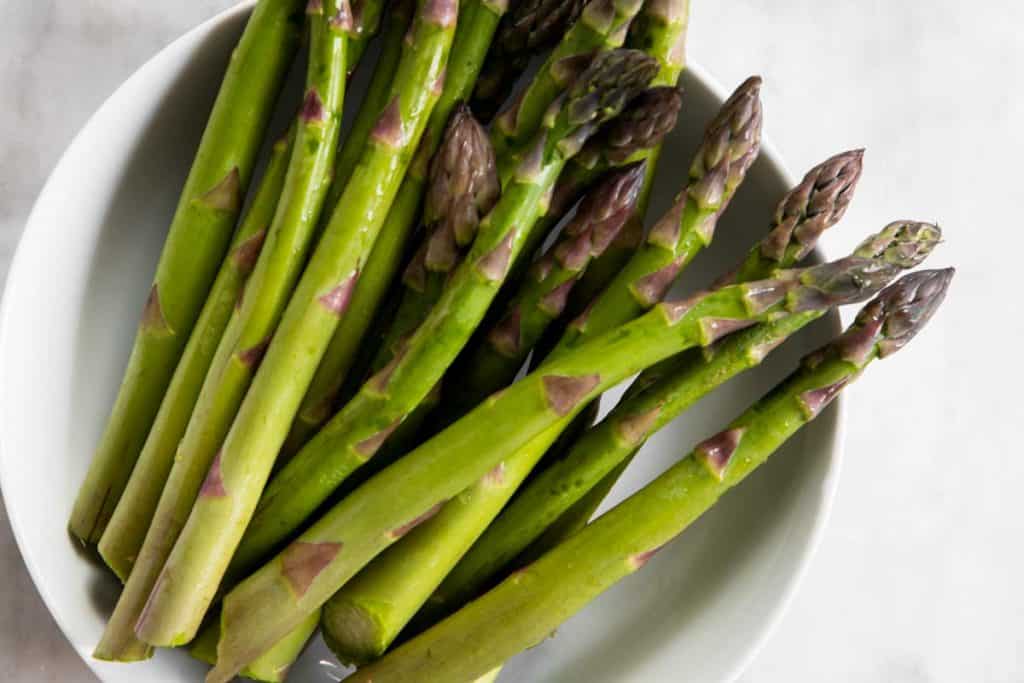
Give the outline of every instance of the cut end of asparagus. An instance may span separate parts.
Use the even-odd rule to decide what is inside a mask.
[[[822,234],[842,218],[851,200],[862,171],[864,150],[858,149],[838,154],[811,169],[797,186],[788,192],[777,207],[772,230],[760,245],[760,252],[763,257],[779,262],[784,260],[788,252],[792,250],[792,263],[801,260],[813,250]]]
[[[379,605],[372,609],[367,609],[346,599],[335,598],[327,602],[324,608],[322,619],[324,623],[325,643],[343,664],[351,666],[359,666],[372,661],[382,655],[387,645],[379,636],[384,632],[384,624],[374,616],[379,614]]]
[[[902,220],[890,223],[881,231],[863,241],[853,253],[857,256],[880,259],[906,269],[914,268],[921,263],[942,240],[942,233],[937,225],[915,221]]]

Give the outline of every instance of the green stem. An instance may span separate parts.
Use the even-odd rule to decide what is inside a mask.
[[[286,137],[275,143],[269,163],[251,205],[234,238],[231,250],[222,265],[203,310],[186,347],[127,486],[98,545],[99,552],[107,564],[122,581],[126,581],[141,548],[172,466],[177,448],[183,436],[219,343],[246,282],[257,260],[281,193],[294,140],[294,126]]]
[[[301,24],[295,18],[302,4],[297,0],[261,0],[253,11],[229,65],[180,198],[157,268],[118,395],[85,479],[77,495],[69,521],[70,532],[86,543],[97,543],[124,490],[175,369],[227,249],[274,103],[298,44]]]

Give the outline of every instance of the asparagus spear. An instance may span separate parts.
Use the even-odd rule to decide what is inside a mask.
[[[305,520],[347,476],[369,459],[404,418],[419,404],[441,377],[481,319],[506,274],[508,265],[522,247],[524,236],[543,209],[542,200],[567,159],[574,155],[602,120],[615,116],[653,75],[653,62],[636,51],[619,50],[599,54],[552,111],[547,125],[493,210],[485,218],[467,258],[455,269],[443,295],[394,360],[368,380],[352,400],[323,429],[270,483],[232,563],[233,572],[248,569]]]
[[[474,596],[493,576],[614,467],[642,445],[644,440],[725,380],[758,363],[768,351],[829,309],[828,301],[793,315],[731,336],[716,345],[711,361],[683,366],[644,393],[621,405],[598,427],[587,432],[566,457],[540,474],[511,504],[494,525],[487,527],[537,462],[520,455],[504,462],[502,485],[477,484],[446,505],[439,514],[381,556],[346,585],[327,603],[323,620],[341,658],[365,662],[380,656],[423,603],[427,602],[418,621],[429,624]],[[938,235],[927,226],[913,232],[912,237],[904,230],[893,246],[918,248],[917,261],[929,252]],[[897,263],[886,262],[898,268],[908,264],[902,256]],[[411,565],[418,568],[414,576],[403,575]],[[469,549],[477,536],[481,539]]]
[[[335,208],[351,176],[374,126],[388,102],[391,86],[404,45],[406,35],[412,20],[413,0],[396,0],[389,4],[379,55],[368,88],[347,136],[338,152],[334,172],[324,205],[331,211]]]
[[[225,253],[276,96],[297,47],[300,26],[293,20],[300,0],[261,0],[252,14],[223,81],[173,219],[147,300],[119,393],[85,479],[77,495],[68,525],[71,533],[85,543],[97,543],[122,494],[176,366]]]
[[[623,43],[630,23],[643,4],[641,0],[590,0],[583,9],[579,18],[565,34],[523,92],[496,119],[492,131],[492,141],[499,160],[503,165],[503,180],[515,166],[517,154],[530,142],[541,127],[547,109],[588,60],[593,51],[620,47]]]
[[[508,5],[503,0],[462,0],[458,24],[441,95],[433,110],[413,163],[402,182],[360,277],[345,315],[345,324],[339,326],[326,351],[305,395],[289,437],[290,453],[296,451],[331,417],[336,400],[359,347],[386,291],[398,269],[410,231],[415,223],[425,189],[428,163],[440,142],[443,129],[456,103],[468,97],[500,18]]]
[[[286,136],[274,143],[271,157],[253,201],[234,238],[229,255],[222,264],[209,296],[186,347],[125,490],[98,544],[99,552],[107,564],[122,581],[126,580],[141,547],[172,465],[175,452],[185,430],[217,347],[248,277],[254,267],[266,236],[267,227],[273,217],[283,185],[294,138],[294,126]]]
[[[347,37],[351,26],[351,13],[345,0],[340,3],[310,3],[306,9],[310,20],[310,56],[305,93],[298,117],[296,136],[281,195],[262,250],[234,317],[221,339],[187,425],[137,561],[94,656],[101,659],[126,660],[150,657],[151,648],[133,632],[158,573],[182,528],[183,518],[201,490],[203,476],[211,467],[218,469],[217,451],[234,418],[304,264],[325,193],[327,176],[333,162],[344,92]]]
[[[380,20],[385,0],[353,0],[350,4],[353,22],[352,29],[346,54],[346,73],[350,76],[358,65],[370,41],[377,33],[380,27]],[[389,12],[394,12],[394,7],[389,7]]]
[[[447,681],[472,680],[515,654],[548,638],[556,627],[618,581],[641,568],[657,552],[761,464],[803,426],[812,420],[876,358],[885,358],[906,344],[927,322],[945,295],[952,270],[911,273],[889,288],[863,310],[846,334],[804,360],[803,366],[735,420],[723,432],[699,444],[690,454],[634,495],[455,615],[346,679],[352,683],[413,679]]]
[[[896,267],[873,259],[849,258],[821,266],[781,272],[771,280],[733,285],[683,301],[661,303],[645,315],[556,357],[537,370],[481,404],[471,413],[425,443],[338,503],[272,560],[242,582],[225,597],[217,665],[208,679],[211,683],[223,682],[296,626],[381,551],[444,507],[452,498],[485,476],[501,486],[504,469],[497,466],[543,431],[574,416],[598,394],[644,368],[691,347],[710,344],[729,332],[788,313],[840,302],[863,300],[896,274]]]
[[[598,257],[616,236],[632,213],[644,175],[643,164],[637,164],[614,174],[586,198],[572,221],[563,231],[561,239],[542,257],[534,263],[526,279],[500,319],[460,363],[455,374],[458,379],[453,385],[445,406],[451,416],[459,418],[483,398],[510,383],[522,365],[533,346],[550,323],[561,314],[571,290],[593,258]]]
[[[644,123],[650,119],[639,118],[637,128],[641,130],[649,126],[654,129],[649,135],[639,135],[639,140],[649,144],[634,151],[619,146],[620,156],[627,154],[633,159],[645,158],[647,173],[634,216],[611,245],[589,268],[570,296],[564,320],[574,319],[603,291],[625,265],[642,242],[644,223],[664,135],[674,127],[680,101],[677,96],[676,101],[668,100],[666,113],[655,105],[649,118],[657,118],[657,124]],[[648,3],[631,26],[627,44],[631,47],[644,50],[659,60],[660,70],[653,83],[658,86],[675,87],[684,68],[689,11],[689,0],[668,0]],[[582,167],[566,171],[556,189],[554,202],[572,203],[589,181],[594,169]],[[564,324],[555,324],[538,345],[535,359],[543,359],[564,334]],[[617,136],[609,135],[608,141],[620,140],[638,140],[638,133],[625,126]],[[608,159],[606,154],[596,155],[599,161]],[[595,158],[594,154],[584,154],[580,159]],[[661,91],[667,99],[667,92]]]
[[[514,492],[573,419],[568,415],[534,436],[503,463],[500,483],[481,482],[446,505],[438,518],[430,521],[357,578],[356,586],[344,589],[331,611],[332,635],[344,653],[355,659],[381,653],[511,497]],[[657,303],[681,267],[711,238],[714,222],[757,152],[760,124],[760,107],[757,99],[758,79],[750,79],[739,88],[712,123],[691,170],[691,184],[651,234],[648,247],[637,254],[614,284],[628,295],[634,282],[655,281],[635,288],[644,295],[623,303],[620,292],[606,291],[592,309],[598,323],[581,331],[591,337],[630,319]],[[399,588],[396,567],[416,566],[424,554],[430,557],[430,567],[404,577]],[[295,482],[282,491],[294,491]]]
[[[795,333],[824,314],[828,309],[819,307],[733,334],[709,349],[706,359],[697,354],[684,354],[663,362],[657,376],[645,377],[643,373],[637,383],[641,388],[622,401],[601,424],[587,432],[576,444],[568,456],[543,472],[521,492],[445,579],[429,603],[434,615],[453,610],[477,595],[498,572],[504,569],[552,524],[618,465],[632,458],[651,435],[665,426],[700,399],[734,376],[759,364],[765,356]],[[939,229],[925,223],[900,224],[899,230],[886,229],[881,235],[892,235],[888,242],[897,259],[886,261],[903,268],[913,267],[925,258],[939,239]],[[870,257],[870,250],[859,251],[855,254]]]
[[[489,121],[506,98],[510,89],[525,71],[532,57],[555,46],[564,33],[578,18],[585,0],[522,0],[501,22],[473,93],[473,109],[482,120]]]
[[[360,267],[383,220],[436,100],[456,21],[457,5],[451,0],[422,0],[414,23],[410,49],[405,51],[393,82],[391,98],[290,301],[259,370],[216,457],[210,467],[204,485],[152,591],[135,629],[140,639],[154,645],[177,645],[192,639],[216,591],[234,551],[251,516],[274,461],[317,364],[344,311]]]

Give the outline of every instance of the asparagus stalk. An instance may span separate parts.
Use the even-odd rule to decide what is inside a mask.
[[[394,430],[435,386],[484,315],[530,227],[543,209],[542,199],[563,166],[604,119],[615,116],[652,76],[653,62],[636,51],[619,50],[600,54],[566,94],[552,114],[534,149],[524,161],[492,211],[485,218],[467,258],[455,270],[441,298],[392,362],[375,374],[329,423],[270,483],[232,563],[233,575],[254,565],[306,519],[348,475],[367,461]]]
[[[158,410],[177,363],[227,249],[275,99],[298,44],[299,28],[293,17],[301,3],[297,0],[261,0],[250,18],[223,81],[187,179],[161,255],[118,395],[85,479],[77,495],[69,522],[69,531],[84,543],[97,543],[120,498]]]
[[[566,226],[559,241],[542,257],[534,263],[525,280],[499,320],[470,351],[457,368],[451,394],[446,401],[446,407],[455,418],[464,414],[483,398],[511,382],[533,347],[550,323],[561,315],[571,290],[591,261],[602,253],[615,238],[633,211],[644,175],[643,164],[637,164],[614,174],[586,198],[571,223]]]
[[[413,162],[404,179],[362,271],[345,316],[345,323],[338,328],[322,358],[303,400],[288,440],[290,453],[296,452],[333,414],[337,399],[359,347],[390,284],[398,270],[409,234],[415,222],[425,190],[428,163],[440,142],[443,129],[456,103],[467,99],[501,16],[508,4],[500,0],[463,0],[455,36],[440,98],[434,108]]]
[[[569,415],[534,436],[512,456],[503,461],[500,481],[480,483],[448,503],[440,514],[364,572],[353,587],[346,587],[331,611],[332,634],[343,654],[355,659],[382,652],[489,524],[573,419]],[[708,129],[708,135],[691,169],[691,184],[649,238],[650,246],[631,260],[622,284],[615,283],[628,293],[627,287],[639,279],[657,282],[636,288],[649,296],[624,304],[617,292],[607,293],[595,301],[597,324],[580,332],[592,337],[630,319],[658,302],[677,273],[711,237],[714,222],[754,157],[759,141],[760,109],[756,93],[759,81],[750,78],[730,99]],[[430,556],[430,568],[405,577],[399,589],[396,567],[415,566],[423,555]],[[652,269],[662,267],[667,260],[669,277],[648,275]],[[296,484],[291,482],[281,491],[293,491]],[[688,234],[695,236],[691,241],[679,236]],[[610,309],[611,305],[626,309],[618,312]],[[352,625],[341,625],[342,617]],[[680,266],[673,268],[673,258]]]
[[[570,296],[564,320],[574,319],[603,291],[630,259],[643,240],[644,223],[664,135],[674,127],[681,101],[677,95],[674,101],[669,98],[665,109],[655,106],[648,118],[639,118],[635,129],[626,127],[607,138],[607,143],[629,140],[642,145],[635,150],[628,149],[624,144],[617,145],[618,156],[646,160],[647,173],[634,216],[611,245],[589,268]],[[689,0],[669,0],[646,3],[643,10],[631,26],[627,45],[647,52],[659,60],[660,70],[653,83],[658,86],[675,88],[685,64],[687,32],[689,13]],[[597,159],[599,163],[593,168],[580,167],[567,170],[556,189],[554,202],[573,203],[603,161],[608,161],[608,154],[581,154],[581,159]],[[557,323],[537,346],[536,360],[543,359],[563,335],[565,326]],[[660,91],[663,97],[668,98],[668,91]]]
[[[436,100],[456,21],[457,5],[451,0],[422,0],[414,23],[410,48],[404,54],[393,81],[391,98],[290,301],[261,366],[216,457],[210,467],[201,492],[153,588],[135,629],[140,639],[153,645],[177,645],[192,639],[214,595],[250,517],[317,364],[343,314],[360,267],[384,218]]]
[[[507,97],[509,90],[525,71],[532,57],[555,46],[566,31],[578,18],[585,0],[524,0],[516,5],[511,13],[504,18],[500,25],[473,93],[473,109],[482,120],[489,121]]]
[[[412,20],[413,0],[396,0],[389,4],[379,55],[366,93],[346,138],[338,152],[334,172],[324,205],[331,211],[335,208],[352,174],[375,124],[388,103],[391,86],[404,46],[405,38]],[[370,4],[381,4],[382,0]]]
[[[301,622],[381,551],[441,509],[445,503],[485,476],[500,486],[504,473],[500,464],[544,430],[572,418],[597,395],[644,368],[691,347],[709,345],[724,335],[748,325],[827,304],[862,300],[896,275],[897,267],[872,259],[849,258],[821,266],[781,272],[771,280],[733,285],[683,301],[661,303],[645,315],[565,353],[481,404],[471,413],[425,443],[337,504],[274,558],[225,596],[217,665],[208,679],[211,683],[223,682]]]
[[[668,424],[697,401],[734,376],[756,366],[772,351],[798,331],[824,314],[827,308],[803,311],[732,335],[709,349],[706,358],[696,354],[686,354],[664,361],[657,376],[645,377],[643,373],[638,381],[640,388],[618,405],[607,418],[578,441],[568,456],[545,470],[523,490],[445,579],[429,603],[434,614],[451,611],[476,596],[498,572],[503,570],[552,524],[621,463],[630,460],[652,434]],[[902,254],[892,263],[899,267],[913,267],[926,257],[938,240],[940,232],[932,225],[913,223],[901,226],[890,242],[893,251],[913,250],[911,259]]]
[[[220,466],[216,455],[244,397],[303,266],[324,197],[328,173],[334,160],[345,81],[345,53],[352,15],[345,0],[340,3],[310,3],[306,9],[310,20],[310,56],[305,93],[298,117],[295,143],[288,164],[283,189],[261,252],[234,317],[221,338],[174,459],[172,467],[134,567],[94,656],[101,659],[126,660],[150,657],[151,648],[133,632],[160,571],[182,529],[183,519],[201,492],[213,497],[219,490],[203,484],[203,474]]]
[[[698,445],[690,454],[631,497],[455,615],[346,679],[352,683],[413,679],[447,681],[472,680],[517,653],[548,638],[556,627],[622,578],[640,569],[658,550],[675,537],[782,446],[794,433],[821,413],[826,406],[876,358],[885,358],[903,346],[924,326],[944,297],[952,270],[911,273],[885,291],[862,311],[854,325],[838,339],[806,359],[802,367],[731,423],[726,430]]]
[[[622,47],[630,23],[642,6],[642,0],[590,0],[583,9],[578,19],[565,34],[526,88],[496,119],[492,131],[492,141],[499,160],[503,165],[502,171],[503,180],[515,167],[517,155],[532,139],[541,126],[548,108],[587,62],[594,51]]]
[[[161,492],[170,472],[177,447],[186,429],[205,377],[212,363],[215,352],[248,277],[254,267],[266,236],[266,229],[273,217],[284,182],[294,138],[294,126],[287,136],[275,142],[267,168],[251,205],[235,236],[228,256],[222,264],[209,296],[186,347],[125,490],[98,544],[99,552],[107,564],[122,581],[126,581],[156,509]]]
[[[286,680],[290,667],[301,654],[309,640],[316,631],[320,617],[319,612],[313,612],[296,628],[242,670],[239,675],[254,680],[269,683],[281,683]],[[219,636],[219,621],[213,620],[203,628],[189,647],[189,654],[194,658],[211,665],[216,664],[217,643]]]

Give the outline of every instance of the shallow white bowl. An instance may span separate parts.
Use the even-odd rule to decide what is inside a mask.
[[[143,66],[101,107],[66,151],[37,200],[11,268],[0,320],[0,480],[15,535],[39,592],[73,646],[104,682],[199,681],[203,667],[179,652],[161,652],[149,662],[130,665],[103,664],[89,658],[119,589],[113,577],[79,553],[65,531],[69,509],[114,396],[168,222],[228,56],[252,4],[244,4],[223,13],[180,38]],[[840,451],[840,407],[836,403],[770,462],[639,573],[607,593],[560,629],[556,638],[513,660],[502,676],[502,682],[724,681],[736,677],[759,647],[794,590],[824,522],[835,487]],[[652,440],[610,497],[615,502],[654,476],[701,438],[714,432],[791,369],[800,355],[838,330],[838,319],[833,315],[785,346],[756,371],[729,383]],[[719,228],[715,245],[686,273],[684,288],[696,288],[733,263],[764,233],[773,205],[792,182],[771,146],[766,146]],[[679,131],[667,141],[652,211],[661,213],[683,180],[699,134],[725,93],[700,69],[691,68],[685,78],[685,106]],[[328,681],[342,673],[319,641],[293,670],[292,681]],[[291,106],[284,106],[277,125],[280,130]]]

